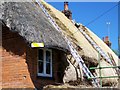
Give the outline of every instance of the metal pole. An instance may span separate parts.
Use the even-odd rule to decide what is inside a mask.
[[[108,31],[108,36],[110,41],[110,27],[109,29],[110,22],[106,22]]]
[[[100,69],[111,68],[119,68],[120,66],[110,66],[106,67],[90,67],[90,70],[95,69]]]
[[[88,79],[99,78],[119,78],[120,76],[106,76],[102,77],[91,77]]]
[[[101,58],[99,53],[98,52],[98,57],[99,61],[98,59],[99,63],[98,61],[99,65],[99,72],[100,82],[100,86],[102,89],[102,81],[101,74],[101,70],[100,66],[101,68],[100,62]]]

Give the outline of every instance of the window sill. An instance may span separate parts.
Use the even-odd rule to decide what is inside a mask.
[[[36,75],[43,77],[52,77],[52,74],[47,74],[39,73]]]

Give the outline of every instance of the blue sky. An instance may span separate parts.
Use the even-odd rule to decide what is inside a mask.
[[[69,10],[73,11],[72,12],[72,19],[74,19],[78,22],[82,23],[83,25],[87,25],[90,21],[94,20],[94,19],[102,14],[117,4],[117,2],[69,2]],[[118,6],[115,7],[107,13],[105,14],[94,22],[88,25],[87,27],[92,31],[98,36],[102,39],[103,37],[108,36],[108,28],[106,22],[110,22],[109,28],[111,29],[109,29],[110,35],[110,40],[112,43],[112,49],[117,50],[118,48]],[[64,9],[64,3],[62,2],[47,2],[56,8],[57,9],[61,11]]]

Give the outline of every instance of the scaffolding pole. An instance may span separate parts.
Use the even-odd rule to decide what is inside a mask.
[[[102,72],[101,74],[101,69],[99,69],[99,73],[100,79],[100,87],[102,87],[102,80],[101,76]],[[101,67],[100,62],[101,58],[99,52],[98,55],[99,67]]]
[[[89,79],[100,78],[119,78],[120,76],[105,76],[103,77],[91,77],[87,79]]]
[[[105,78],[120,78],[120,75],[116,76],[102,76],[101,73],[102,75],[101,69],[112,68],[120,68],[120,66],[107,66],[101,67],[101,66],[100,62],[101,58],[100,54],[98,52],[98,63],[99,67],[92,67],[88,68],[91,70],[95,69],[99,69],[99,76],[97,77],[90,77],[87,79],[92,79],[97,78],[95,79],[99,78],[100,80],[100,87],[102,87],[102,79]]]
[[[120,68],[120,66],[110,66],[106,67],[90,67],[90,70],[96,69],[100,69],[111,68]]]

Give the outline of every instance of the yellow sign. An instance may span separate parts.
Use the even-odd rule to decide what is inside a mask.
[[[44,43],[31,43],[31,47],[44,47]]]

